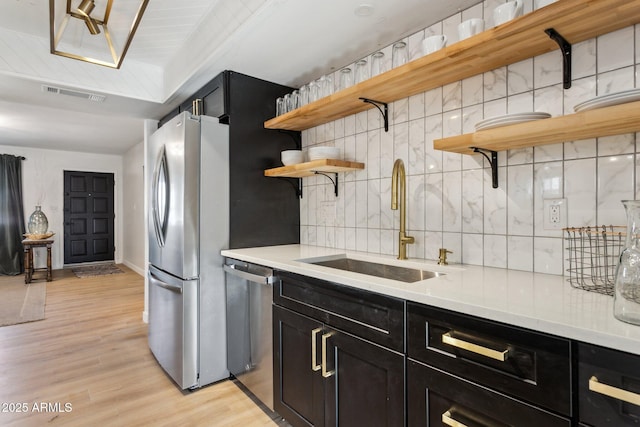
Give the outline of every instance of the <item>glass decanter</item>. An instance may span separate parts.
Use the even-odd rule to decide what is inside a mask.
[[[30,216],[28,222],[28,232],[31,234],[45,234],[48,229],[48,220],[46,216],[42,211],[40,205],[37,205],[34,212]]]
[[[627,224],[626,241],[625,246],[622,250],[617,268],[615,281],[614,308],[614,316],[618,319],[625,322],[633,324],[640,325],[640,200],[626,200],[622,202],[626,210],[627,218]]]

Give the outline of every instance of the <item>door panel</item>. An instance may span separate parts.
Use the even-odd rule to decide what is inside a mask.
[[[149,347],[157,360],[163,368],[181,388],[186,389],[196,385],[198,372],[197,347],[197,296],[198,280],[184,281],[171,276],[151,266],[148,271],[149,287],[149,324],[148,333]]]
[[[404,390],[404,355],[389,350],[346,333],[334,330],[326,346],[328,370],[336,372],[327,378],[325,387],[326,417],[326,425],[350,427],[365,426],[397,427],[404,426],[405,395]]]
[[[322,330],[322,323],[307,317],[277,306],[273,306],[274,338],[274,347],[275,391],[274,402],[275,410],[295,427],[324,426],[324,407],[323,384],[321,371],[312,369],[312,361],[319,361],[319,344],[312,345],[312,335],[319,341],[320,332],[315,334],[311,331]],[[315,357],[312,356],[312,347],[317,349]]]
[[[198,277],[199,221],[198,213],[200,209],[199,201],[200,123],[186,114],[180,114],[151,135],[147,154],[148,170],[148,179],[151,184],[150,205],[148,218],[149,224],[149,262],[178,277],[189,278]]]
[[[64,171],[64,264],[72,264],[85,262],[106,261],[114,260],[114,217],[114,175],[110,173],[101,173],[70,171]]]

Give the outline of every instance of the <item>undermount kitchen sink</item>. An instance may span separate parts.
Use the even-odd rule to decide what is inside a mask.
[[[379,263],[356,259],[344,256],[333,258],[329,258],[300,260],[301,262],[343,270],[367,275],[410,283],[438,277],[444,275],[444,273]]]

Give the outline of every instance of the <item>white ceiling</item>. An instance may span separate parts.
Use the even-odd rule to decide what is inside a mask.
[[[45,0],[1,0],[0,5],[0,145],[7,145],[114,154],[122,154],[143,140],[143,119],[159,119],[223,70],[228,69],[279,83],[296,87],[394,42],[474,4],[480,0],[188,0],[151,0],[121,68],[117,70],[49,54],[49,3]],[[44,85],[104,95],[106,99],[102,103],[42,91]],[[371,6],[372,12],[369,16],[359,16],[354,12],[361,5]],[[114,0],[114,9],[119,2],[136,0]],[[104,0],[96,0],[97,9]]]

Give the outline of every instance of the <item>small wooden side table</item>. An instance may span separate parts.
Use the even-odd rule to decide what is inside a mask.
[[[32,281],[34,272],[41,271],[46,271],[46,281],[52,281],[52,273],[51,250],[54,239],[48,239],[35,240],[31,239],[24,239],[22,242],[24,250],[25,283],[28,284]],[[47,268],[35,268],[34,265],[33,248],[38,247],[47,247]]]

